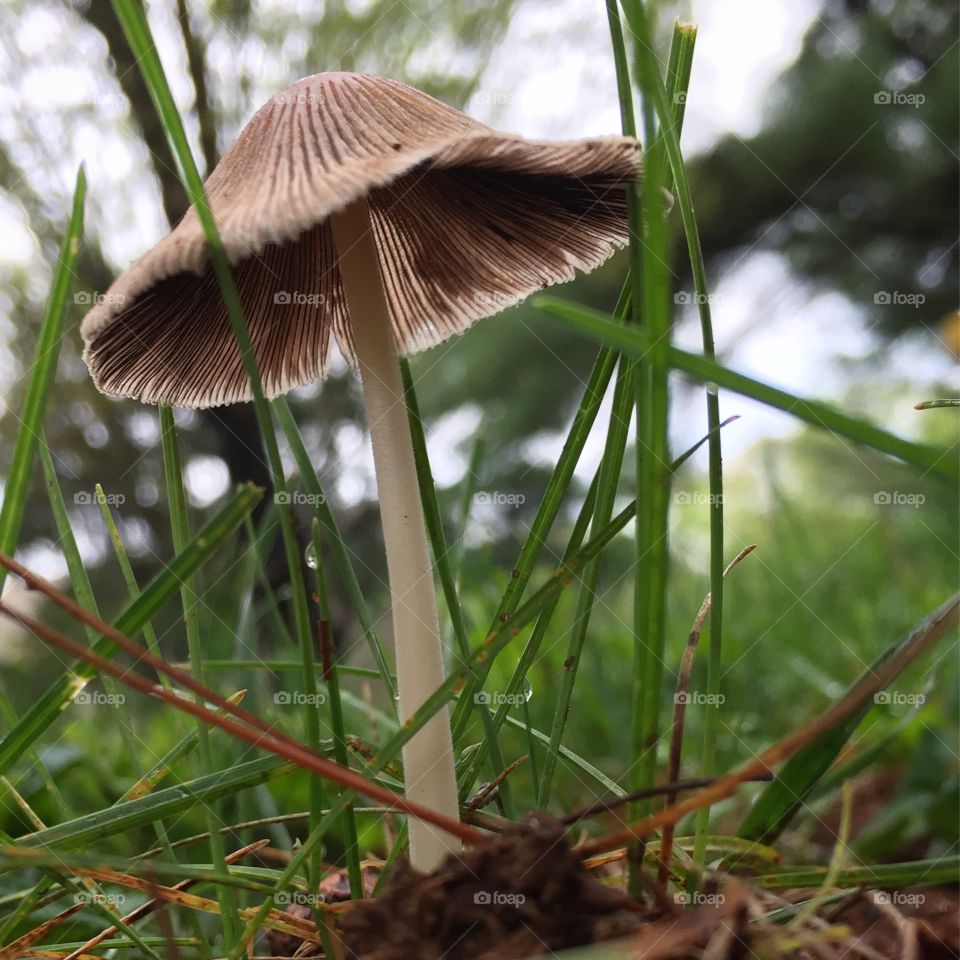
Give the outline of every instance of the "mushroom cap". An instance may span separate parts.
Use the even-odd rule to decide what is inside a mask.
[[[271,397],[326,376],[331,330],[345,358],[355,365],[349,317],[328,216],[364,196],[367,201],[398,350],[404,356],[438,343],[544,287],[571,279],[576,268],[591,270],[628,242],[625,186],[639,175],[640,149],[632,138],[610,137],[564,142],[531,141],[498,132],[404,83],[382,77],[344,73],[322,73],[301,80],[271,99],[255,114],[206,181],[206,194],[237,284],[266,393]],[[200,408],[251,399],[252,394],[195,210],[191,208],[173,230],[118,278],[81,323],[85,361],[99,390],[148,402]]]

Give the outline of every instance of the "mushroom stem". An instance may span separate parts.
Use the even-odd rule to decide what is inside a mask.
[[[429,555],[406,404],[401,379],[398,354],[366,200],[360,198],[329,219],[338,253],[339,268],[351,320],[352,338],[362,380],[365,409],[371,435],[389,579],[398,682],[400,720],[404,723],[445,679],[434,581]],[[460,818],[449,716],[445,709],[439,712],[404,746],[403,755],[406,796],[452,818]],[[434,870],[447,853],[459,851],[460,841],[430,824],[411,818],[409,825],[411,863],[422,871]]]

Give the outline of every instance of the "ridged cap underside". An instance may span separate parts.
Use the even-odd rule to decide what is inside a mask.
[[[591,270],[628,241],[624,186],[639,174],[637,144],[626,137],[546,144],[503,135],[397,81],[347,74],[320,74],[297,83],[257,112],[206,183],[208,197],[231,263],[267,395],[272,397],[326,375],[332,332],[348,361],[354,362],[350,326],[328,216],[361,196],[366,196],[399,351],[407,355],[438,343],[548,285],[572,279],[575,269]],[[174,230],[119,278],[82,323],[86,361],[97,386],[105,393],[172,405],[204,407],[250,399],[250,388],[217,283],[208,266],[204,236],[192,209]]]

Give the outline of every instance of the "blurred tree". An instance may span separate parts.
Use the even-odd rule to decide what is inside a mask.
[[[786,257],[800,280],[845,294],[891,337],[924,321],[930,325],[956,305],[957,10],[944,0],[825,0],[796,59],[773,90],[763,130],[748,140],[727,136],[689,166],[711,280],[748,255],[770,250]],[[122,193],[93,182],[74,307],[47,426],[68,499],[100,480],[128,503],[120,518],[132,549],[143,558],[170,554],[154,414],[135,404],[115,404],[95,392],[81,365],[76,327],[93,291],[105,291],[117,269],[115,231],[139,222],[176,222],[186,203],[172,157],[129,48],[107,0],[14,0],[0,10],[0,35],[7,64],[0,76],[9,116],[0,124],[0,199],[37,242],[40,265],[54,261],[65,205],[62,143],[97,143],[102,150],[128,151],[136,176]],[[151,18],[202,166],[209,170],[260,102],[298,77],[325,69],[361,70],[398,76],[460,107],[468,100],[520,0],[413,0],[396,6],[377,0],[325,4],[168,0],[150,5]],[[504,522],[495,560],[506,565],[516,549],[512,537],[535,507],[545,476],[536,441],[564,426],[596,352],[581,339],[554,329],[550,319],[523,305],[415,361],[427,421],[455,410],[480,409],[487,451],[478,484],[523,492],[527,501]],[[358,388],[355,376],[340,371],[321,388],[299,391],[292,401],[314,459],[335,502],[346,449],[357,446]],[[8,458],[45,295],[45,273],[0,266],[5,298],[0,301],[0,331],[14,356],[0,418],[0,461]],[[239,406],[180,418],[186,463],[201,455],[222,459],[232,477],[268,481],[249,408]],[[363,570],[381,570],[374,506],[367,503],[341,517]],[[625,271],[622,259],[572,284],[569,295],[611,308]],[[51,32],[61,47],[85,51],[62,82],[57,62],[37,62],[36,36]],[[40,482],[27,517],[24,542],[55,539]],[[90,532],[85,545],[93,558],[106,556],[106,541],[95,506],[77,505],[74,518]],[[34,87],[61,90],[65,99],[37,109]],[[924,295],[924,310],[882,299],[883,294]],[[68,99],[78,70],[90,75],[89,91]]]
[[[942,0],[828,0],[805,37],[801,53],[772,91],[762,132],[747,141],[727,135],[693,165],[694,191],[705,254],[714,263],[713,276],[751,252],[770,250],[782,252],[803,282],[840,290],[868,314],[868,321],[890,336],[923,324],[938,324],[957,306],[958,247],[956,231],[958,123],[958,8]],[[915,296],[925,297],[917,310]]]

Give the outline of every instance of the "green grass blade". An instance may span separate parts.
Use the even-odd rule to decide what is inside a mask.
[[[485,455],[486,446],[482,423],[476,434],[469,461],[462,483],[459,507],[455,515],[457,519],[456,535],[452,546],[450,563],[455,580],[460,587],[466,533],[470,518],[471,510],[477,491],[481,466]]]
[[[504,618],[509,618],[516,609],[532,574],[538,557],[560,508],[587,438],[591,430],[616,364],[617,356],[614,351],[603,349],[598,355],[560,456],[543,495],[529,533],[522,547],[513,571],[488,632],[493,632]],[[455,746],[459,746],[466,733],[474,703],[474,697],[481,687],[486,670],[470,682],[453,713],[452,726]],[[622,315],[626,308],[626,296],[622,295],[617,314]]]
[[[873,705],[869,702],[844,721],[824,733],[798,752],[784,764],[773,780],[763,790],[744,819],[738,831],[740,838],[763,843],[770,843],[777,839],[802,807],[805,800],[831,768],[847,742]],[[872,677],[886,664],[911,643],[913,632],[889,647],[861,674],[850,690]]]
[[[140,588],[110,508],[110,501],[99,482],[95,487],[95,496],[115,554],[130,601],[134,601],[140,596]],[[142,628],[142,634],[147,648],[155,657],[162,658],[157,636],[151,621],[147,619]],[[165,688],[171,689],[170,680],[162,674],[158,679]]]
[[[242,487],[217,515],[195,535],[191,542],[143,591],[114,622],[115,628],[128,635],[135,635],[143,626],[179,589],[182,579],[194,571],[231,536],[258,500],[261,492],[249,484]],[[0,742],[0,773],[5,773],[50,726],[69,705],[95,672],[85,663],[77,663],[57,679]],[[114,644],[102,636],[92,648],[98,655],[109,656],[115,651]]]
[[[715,385],[785,412],[805,423],[890,455],[942,479],[954,481],[960,478],[960,470],[948,451],[904,439],[863,420],[846,415],[827,403],[801,397],[731,370],[708,358],[671,347],[669,353],[670,366],[701,382]],[[561,321],[601,342],[611,344],[632,355],[643,356],[651,346],[642,332],[626,328],[600,312],[558,298],[539,295],[535,304],[556,315]]]
[[[324,664],[334,745],[333,750],[334,758],[341,766],[349,768],[350,764],[347,747],[343,708],[338,667],[333,661],[335,657],[335,642],[328,634],[329,653],[323,652],[324,657],[329,655],[331,662]],[[331,619],[326,579],[322,532],[319,520],[315,516],[311,530],[315,594],[321,630],[329,630]],[[363,899],[364,895],[357,827],[353,805],[348,803],[344,810],[345,856],[352,900]],[[316,830],[322,815],[311,809],[310,831]],[[316,776],[311,779],[320,781]]]
[[[97,812],[19,838],[19,844],[54,851],[78,850],[84,847],[95,850],[104,839],[174,816],[179,816],[198,806],[210,803],[244,789],[278,779],[295,771],[297,767],[273,756],[243,763],[169,788],[156,791],[137,799],[118,803]]]
[[[83,227],[83,214],[86,184],[82,165],[77,174],[70,218],[60,249],[48,305],[38,341],[9,471],[6,476],[2,505],[0,509],[0,551],[12,555],[16,549],[28,494],[32,464],[41,431],[48,397],[55,373],[69,294],[72,287],[76,259]],[[6,571],[0,569],[0,591],[5,583]]]
[[[572,627],[553,719],[549,744],[544,759],[537,804],[544,809],[548,804],[560,746],[571,705],[573,691],[594,602],[600,569],[598,554],[584,570],[579,586],[574,622]],[[610,521],[624,457],[634,397],[635,364],[625,357],[619,364],[605,446],[598,472],[596,499],[591,526],[600,530]]]
[[[454,657],[462,659],[470,655],[470,643],[448,550],[427,449],[426,439],[409,363],[404,358],[401,362],[401,374],[414,453],[414,459],[427,531],[431,544],[434,562],[441,584],[456,643]],[[506,766],[489,709],[480,708],[479,712],[483,727],[486,747],[496,774]],[[503,781],[500,792],[506,816],[512,820],[515,816],[511,792],[508,781]],[[460,784],[461,796],[470,789],[470,784]]]
[[[518,660],[506,689],[506,696],[501,700],[494,717],[495,728],[499,731],[508,717],[513,698],[520,692],[543,642],[559,601],[559,595],[545,606],[539,614],[530,635]],[[596,499],[597,479],[595,475],[580,511],[560,563],[568,563],[580,548],[586,535],[593,514]],[[473,783],[483,760],[484,744],[479,743],[475,752],[464,766],[461,783]],[[539,773],[531,751],[531,769],[536,795],[541,791]],[[548,744],[550,738],[544,738]]]
[[[342,538],[322,487],[286,398],[281,396],[273,403],[273,409],[295,459],[302,481],[314,499],[315,512],[326,534],[326,542],[350,601],[353,606],[380,672],[385,687],[392,700],[396,695],[396,682],[391,672],[382,646],[373,625],[373,621],[350,558],[350,552]]]
[[[419,731],[428,720],[448,703],[465,685],[469,678],[476,678],[489,659],[504,649],[518,634],[524,625],[532,621],[553,598],[566,587],[572,577],[604,549],[609,542],[629,524],[636,514],[636,503],[631,503],[601,531],[568,563],[561,566],[550,580],[518,608],[509,622],[502,622],[472,654],[468,662],[459,666],[386,743],[381,746],[370,762],[368,775],[377,775],[398,757],[404,744]],[[316,829],[310,834],[279,877],[275,890],[282,891],[289,885],[313,850],[355,795],[352,791],[344,791],[338,798]],[[230,954],[230,960],[240,960],[247,946],[262,923],[272,904],[272,900],[266,900],[248,924],[239,942]]]
[[[159,418],[166,493],[174,548],[178,553],[186,547],[190,539],[190,525],[173,413],[169,407],[159,406]],[[205,681],[199,619],[199,600],[194,573],[182,579],[180,592],[182,612],[191,664],[191,673],[200,684]],[[224,839],[218,829],[221,813],[217,804],[204,804],[203,811],[210,837],[210,850],[212,862],[220,871],[227,872],[226,850]],[[239,931],[236,913],[237,905],[233,890],[224,888],[220,918],[225,940],[228,945],[236,941]],[[201,775],[210,776],[216,771],[209,742],[210,732],[202,721],[197,719],[196,727]],[[195,697],[198,703],[203,698]]]
[[[960,856],[950,855],[941,858],[901,863],[871,865],[842,869],[836,873],[835,884],[836,888],[877,887],[897,888],[946,885],[956,885],[960,880]],[[763,874],[752,879],[753,884],[765,889],[780,889],[814,887],[821,885],[827,874],[828,867],[812,867],[808,868],[788,867],[773,873]]]

